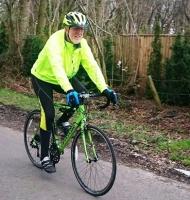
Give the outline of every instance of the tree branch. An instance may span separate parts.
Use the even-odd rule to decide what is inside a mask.
[[[60,0],[58,0],[58,2],[54,12],[54,14],[51,24],[52,27],[55,20],[57,14],[59,10],[60,2]]]
[[[186,9],[187,8],[187,4],[186,6],[184,0],[182,0],[182,3],[185,16],[188,22],[190,22],[190,15],[188,15],[188,13]]]
[[[104,32],[112,36],[112,33],[109,32],[105,30],[94,22],[88,15],[88,18],[93,24],[94,25],[103,32]]]

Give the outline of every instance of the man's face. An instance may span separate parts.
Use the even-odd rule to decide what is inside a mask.
[[[69,36],[70,39],[72,43],[76,44],[80,43],[81,39],[83,38],[84,30],[83,28],[79,27],[71,27],[68,32]]]

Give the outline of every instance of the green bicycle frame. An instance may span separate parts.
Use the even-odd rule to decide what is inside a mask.
[[[98,159],[97,156],[95,149],[95,147],[93,143],[92,137],[89,131],[88,134],[85,134],[85,130],[87,119],[86,109],[84,105],[80,105],[76,110],[73,117],[73,122],[66,137],[65,136],[64,140],[59,140],[61,139],[56,138],[58,142],[58,147],[61,153],[64,153],[64,150],[67,146],[71,140],[75,135],[77,131],[78,130],[82,131],[81,132],[83,143],[84,150],[87,162],[91,161],[90,160],[89,157],[89,153],[87,147],[87,139],[92,147],[93,153],[93,155],[96,160]],[[65,108],[67,107],[66,105]]]

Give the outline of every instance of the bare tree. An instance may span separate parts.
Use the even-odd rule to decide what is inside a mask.
[[[24,41],[25,38],[29,31],[29,26],[30,12],[30,8],[31,0],[20,0],[19,3],[19,8],[20,8],[18,24],[19,30],[18,29],[19,35],[19,47],[22,48]]]
[[[8,26],[7,26],[9,42],[9,54],[14,55],[17,50],[17,46],[15,34],[15,28],[13,19],[14,11],[14,7],[16,3],[16,0],[5,0],[1,3],[5,5],[5,10],[7,14],[6,15],[6,19]]]
[[[182,7],[183,5],[184,14],[189,25],[190,23],[190,1],[188,0],[182,0]]]
[[[45,29],[47,17],[46,18],[47,14],[46,16],[47,11],[48,1],[46,0],[40,0],[39,3],[39,8],[38,17],[36,31],[37,34],[43,34]]]
[[[53,2],[50,0],[48,2],[49,11],[48,14],[48,35],[50,36],[52,33],[52,29],[55,23],[56,24],[57,24],[56,28],[58,28],[58,23],[55,22],[58,22],[59,14],[60,0],[57,0]]]

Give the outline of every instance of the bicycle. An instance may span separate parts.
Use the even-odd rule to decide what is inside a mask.
[[[77,180],[82,188],[88,193],[94,196],[100,196],[106,194],[112,187],[114,183],[116,175],[116,159],[112,145],[109,139],[104,132],[95,126],[88,124],[88,116],[87,103],[90,98],[95,98],[101,95],[98,94],[81,93],[80,98],[81,102],[78,108],[72,108],[66,104],[58,103],[54,103],[55,108],[60,112],[58,114],[70,111],[74,111],[74,114],[72,118],[72,122],[67,135],[62,139],[58,133],[57,120],[58,117],[55,117],[55,121],[53,127],[49,151],[51,160],[53,161],[54,165],[58,163],[60,159],[60,156],[64,154],[65,147],[68,147],[72,140],[71,151],[71,157],[72,167]],[[40,110],[32,110],[27,116],[24,128],[24,141],[27,154],[33,165],[38,168],[42,168],[40,161],[40,137],[39,133],[40,125]],[[108,100],[104,105],[100,106],[100,108],[106,108],[110,103]]]

